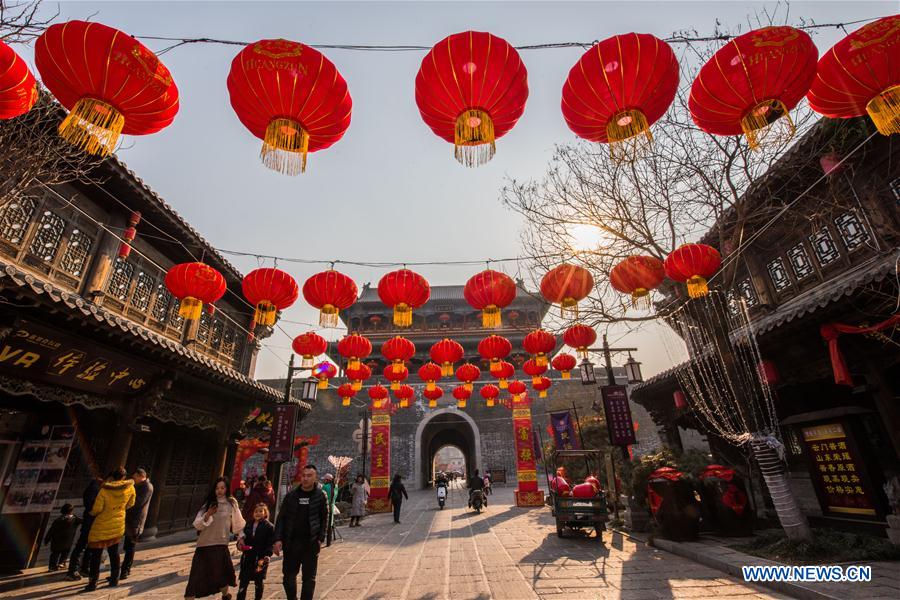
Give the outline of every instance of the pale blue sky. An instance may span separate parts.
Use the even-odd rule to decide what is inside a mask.
[[[127,139],[119,156],[217,247],[291,257],[403,262],[511,257],[519,254],[519,219],[499,205],[498,194],[506,176],[524,178],[541,176],[556,144],[575,140],[559,113],[560,90],[569,70],[584,51],[578,48],[521,51],[528,72],[530,93],[525,112],[516,127],[498,142],[497,155],[487,166],[466,170],[453,159],[452,146],[437,138],[422,122],[413,99],[414,79],[424,52],[385,52],[325,51],[347,80],[353,101],[353,122],[343,139],[329,149],[311,155],[306,175],[287,177],[264,168],[258,158],[260,142],[242,127],[229,105],[225,81],[236,46],[198,44],[178,48],[162,56],[180,88],[181,109],[172,126],[157,135]],[[281,37],[306,43],[403,44],[430,46],[451,33],[470,29],[490,31],[515,45],[568,41],[592,41],[635,30],[663,37],[686,27],[710,34],[717,19],[727,24],[747,23],[747,15],[776,3],[721,2],[61,2],[61,20],[90,18],[136,35],[219,38],[246,41]],[[791,14],[823,23],[886,15],[897,11],[897,2],[820,1],[791,3]],[[623,340],[640,348],[647,375],[668,368],[670,360],[649,328]],[[434,284],[462,284],[479,267],[421,267],[419,271]],[[269,351],[261,352],[257,376],[278,377],[285,365]],[[286,319],[315,322],[315,313],[301,300],[284,314]],[[821,30],[812,37],[822,53],[844,35],[837,30]],[[359,283],[378,280],[385,270],[343,267]],[[322,266],[280,264],[301,282]],[[278,332],[267,344],[285,361],[290,339]],[[245,272],[258,265],[254,258],[231,258]],[[309,328],[284,322],[283,328],[295,336]],[[144,42],[155,51],[167,46],[166,42]],[[514,263],[505,269],[515,275]]]

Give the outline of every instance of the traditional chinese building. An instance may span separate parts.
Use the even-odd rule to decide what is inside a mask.
[[[155,487],[145,537],[188,528],[212,478],[223,473],[233,456],[235,435],[254,406],[274,402],[281,394],[252,379],[259,342],[248,342],[249,307],[240,300],[241,274],[167,204],[121,162],[111,157],[90,173],[92,182],[77,182],[53,188],[39,185],[21,196],[3,199],[0,208],[0,482],[0,528],[18,538],[0,547],[0,566],[8,570],[26,566],[36,554],[39,536],[54,508],[68,501],[80,508],[82,493],[90,479],[119,466],[146,468]],[[178,303],[163,286],[164,272],[174,264],[202,258],[225,276],[229,291],[213,312],[205,312],[199,320],[187,324],[178,314]],[[138,230],[130,254],[123,258],[121,237],[131,224]]]

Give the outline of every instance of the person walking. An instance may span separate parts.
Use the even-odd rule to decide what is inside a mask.
[[[245,600],[249,585],[252,580],[255,586],[255,600],[262,600],[264,588],[264,581],[273,550],[275,531],[274,525],[269,521],[269,510],[267,504],[260,502],[253,510],[252,521],[248,521],[238,540],[238,548],[242,553],[237,600]]]
[[[400,524],[400,513],[402,502],[404,498],[408,499],[408,495],[404,485],[402,484],[400,475],[396,473],[390,486],[388,495],[393,506],[394,523]]]
[[[153,487],[146,472],[143,468],[136,468],[132,475],[135,492],[135,504],[126,511],[126,523],[124,543],[124,556],[121,568],[120,581],[128,578],[134,561],[137,542],[143,531],[147,516],[150,502],[154,491]]]
[[[200,510],[197,514],[193,524],[199,532],[196,549],[193,557],[184,598],[189,599],[221,593],[223,600],[230,600],[229,586],[236,586],[236,577],[228,546],[231,534],[241,532],[246,524],[236,501],[230,494],[226,477],[219,477],[214,481]]]
[[[247,496],[244,502],[242,512],[245,521],[252,521],[252,514],[255,506],[262,502],[268,506],[270,513],[274,512],[276,501],[275,494],[271,482],[263,475],[257,479],[252,489]]]
[[[110,472],[100,488],[90,513],[94,518],[88,536],[89,582],[83,591],[88,592],[96,590],[99,577],[100,565],[103,549],[107,551],[110,562],[110,570],[109,587],[118,586],[120,571],[119,543],[125,532],[125,512],[134,505],[135,499],[134,481],[127,479],[125,470],[121,467]]]
[[[60,508],[61,516],[54,520],[45,535],[44,544],[50,544],[49,571],[56,571],[64,564],[73,544],[78,526],[82,523],[82,519],[73,514],[73,506],[67,502]]]
[[[90,512],[93,507],[94,502],[100,490],[102,479],[95,477],[88,484],[83,493],[83,509],[81,529],[77,540],[69,558],[68,568],[66,578],[72,581],[80,580],[84,576],[88,576],[89,566],[86,552],[89,532],[94,519]]]
[[[317,471],[315,465],[306,465],[301,472],[300,485],[285,495],[276,520],[274,553],[279,556],[284,549],[283,572],[283,584],[287,600],[297,600],[297,575],[302,570],[300,600],[312,600],[314,596],[319,551],[326,534],[327,507],[325,494],[319,484]]]
[[[355,481],[351,487],[352,500],[350,516],[350,527],[356,527],[360,526],[360,519],[365,515],[367,502],[370,491],[370,487],[363,474],[358,474]]]

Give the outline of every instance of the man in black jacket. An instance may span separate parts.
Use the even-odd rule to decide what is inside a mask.
[[[83,503],[84,509],[82,522],[79,537],[74,547],[70,556],[67,574],[67,578],[71,580],[78,580],[87,575],[87,562],[84,555],[88,540],[88,535],[94,518],[90,513],[101,487],[102,480],[98,478],[93,478],[83,492]]]
[[[124,580],[130,575],[130,571],[133,564],[137,542],[143,531],[148,513],[149,506],[154,490],[145,470],[141,468],[136,468],[132,476],[136,496],[134,505],[126,511],[126,529],[124,541],[124,558],[121,565],[120,580]]]
[[[283,499],[276,523],[274,553],[278,556],[284,549],[284,558],[282,566],[284,588],[288,600],[297,600],[297,576],[302,567],[302,582],[300,600],[313,600],[319,551],[326,535],[327,505],[325,493],[319,484],[316,466],[307,465],[302,469],[300,486],[287,494]]]

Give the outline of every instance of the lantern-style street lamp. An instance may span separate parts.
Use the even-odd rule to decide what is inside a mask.
[[[632,357],[629,351],[629,356],[624,366],[629,384],[639,383],[643,381],[642,375],[640,367],[641,363],[637,361]]]
[[[579,369],[582,385],[594,385],[597,383],[594,371],[594,366],[586,357],[579,366]]]
[[[301,400],[312,404],[316,402],[319,384],[319,380],[314,377],[310,377],[302,381]]]

